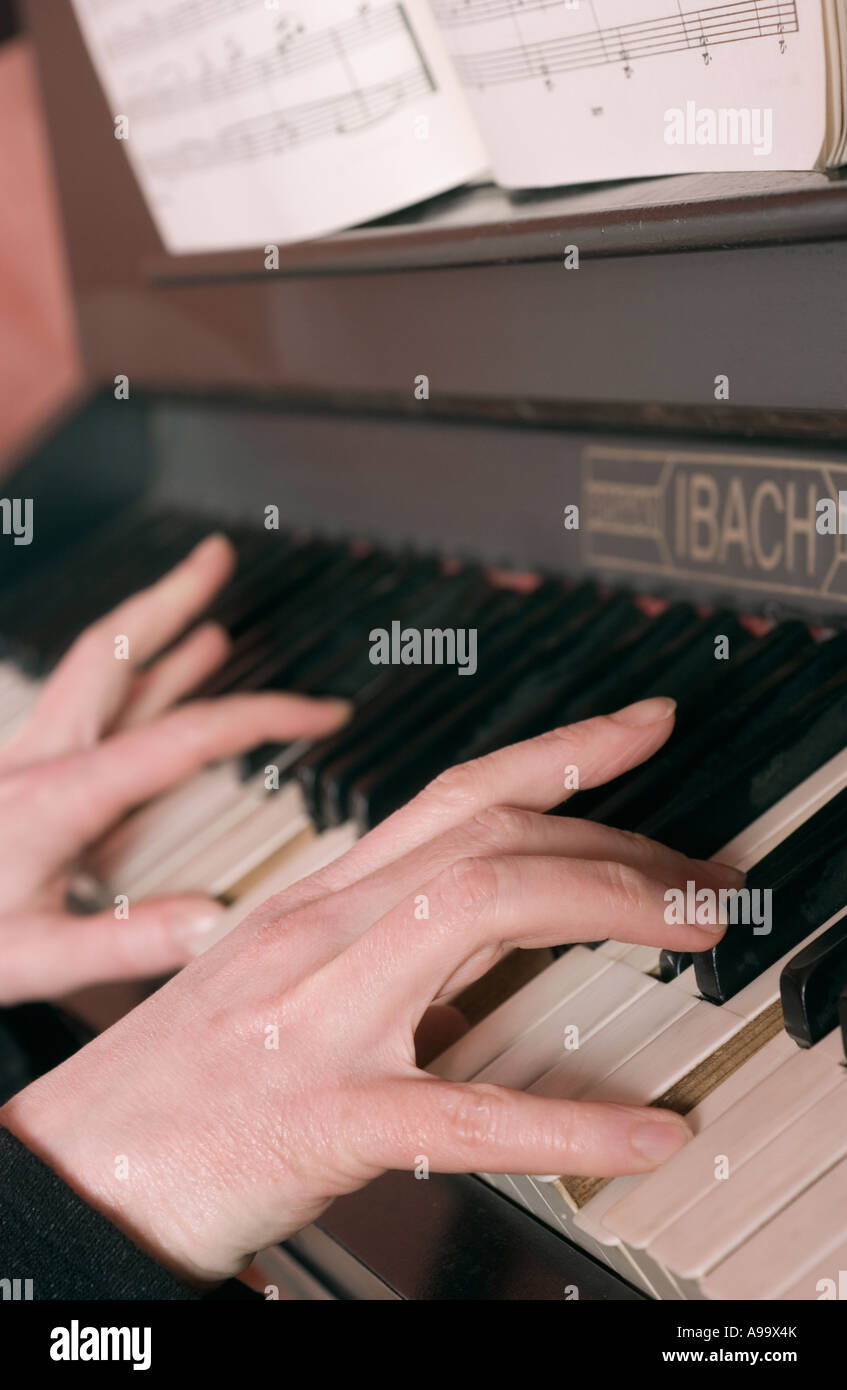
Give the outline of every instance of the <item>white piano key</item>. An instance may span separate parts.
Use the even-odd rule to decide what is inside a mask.
[[[829,1248],[822,1247],[817,1250],[811,1267],[804,1270],[803,1275],[785,1290],[767,1295],[777,1301],[847,1301],[847,1238],[836,1246]],[[710,1291],[712,1278],[720,1274],[720,1268],[704,1281],[708,1297],[722,1297],[719,1291],[717,1296]],[[847,1191],[847,1170],[838,1173],[838,1185],[841,1192]],[[800,1239],[805,1243],[809,1238],[809,1227],[803,1226]],[[784,1233],[780,1231],[778,1239],[784,1238]],[[797,1275],[796,1262],[792,1273]]]
[[[639,972],[612,962],[611,968],[598,974],[580,989],[569,995],[538,1024],[492,1062],[473,1075],[475,1081],[492,1083],[517,1089],[525,1089],[564,1060],[565,1064],[584,1050],[590,1039],[601,1030],[607,1029],[618,1015],[629,1011],[635,1000],[648,991],[653,982]],[[565,1051],[565,1029],[577,1031],[569,1035],[579,1039],[577,1052]]]
[[[639,1176],[631,1176],[617,1179],[602,1189],[598,1195],[572,1216],[570,1227],[573,1239],[596,1258],[604,1260],[624,1278],[641,1288],[652,1298],[661,1299],[672,1295],[646,1277],[627,1249],[619,1239],[611,1237],[604,1223],[604,1216],[610,1206],[639,1182]]]
[[[749,1238],[746,1243],[709,1273],[702,1282],[702,1292],[708,1299],[820,1299],[823,1291],[817,1287],[820,1280],[833,1280],[837,1293],[841,1271],[845,1272],[843,1286],[847,1292],[847,1160],[841,1159]]]
[[[170,854],[132,877],[124,891],[136,898],[155,892],[197,891],[197,885],[204,883],[203,892],[221,892],[217,881],[226,880],[229,885],[239,879],[238,868],[244,858],[250,858],[250,835],[264,836],[269,826],[278,826],[278,842],[284,842],[287,831],[290,839],[300,832],[306,815],[302,792],[296,783],[288,783],[278,791],[268,792],[256,781],[251,781],[239,799],[202,827],[184,844],[176,845]],[[274,851],[268,847],[266,856]]]
[[[610,968],[611,962],[597,952],[577,945],[555,961],[546,969],[509,998],[430,1064],[430,1072],[446,1079],[466,1080],[477,1074],[529,1031],[541,1025],[568,998]]]
[[[712,1054],[744,1026],[743,1021],[726,1009],[701,1000],[692,1000],[691,1006],[665,1029],[651,1039],[645,1039],[643,1046],[616,1067],[601,1081],[591,1087],[585,1098],[598,1101],[626,1104],[649,1104],[655,1101]]]
[[[814,1048],[801,1052],[794,1048],[793,1055],[696,1134],[694,1139],[659,1170],[645,1176],[637,1189],[610,1210],[605,1221],[611,1231],[632,1248],[653,1250],[665,1229],[714,1189],[716,1154],[728,1154],[737,1166],[753,1155],[819,1099],[834,1089],[842,1078],[839,1049],[833,1034]],[[781,1044],[781,1037],[772,1041]]]
[[[197,852],[188,860],[157,881],[156,891],[160,893],[205,892],[213,896],[221,896],[259,865],[268,860],[285,844],[293,839],[311,823],[305,809],[300,788],[295,784],[289,784],[278,791],[266,794],[262,802],[247,816]]]
[[[220,915],[213,929],[197,943],[197,953],[201,954],[226,935],[255,909],[277,894],[283,892],[293,884],[317,872],[346,852],[358,839],[358,829],[353,821],[349,821],[318,836],[301,847],[295,842],[283,863],[274,862],[269,868],[267,874],[255,877],[248,890]]]
[[[722,1028],[735,1028],[736,1024],[724,1018],[724,1010],[700,1001],[698,1007],[683,1016],[583,1098],[633,1104],[650,1104],[720,1045]],[[661,1299],[682,1297],[672,1278],[641,1249],[630,1249],[606,1223],[606,1214],[647,1179],[642,1175],[611,1180],[573,1219],[576,1240],[583,1223],[590,1223],[595,1242],[620,1245],[627,1259],[637,1268],[643,1282],[655,1288]],[[796,1047],[784,1032],[780,1034],[746,1061],[687,1115],[687,1122],[695,1133],[709,1124],[784,1062],[796,1055]],[[700,1031],[709,1018],[705,1034]],[[721,1019],[720,1028],[713,1020]]]
[[[149,866],[168,856],[174,845],[190,844],[197,833],[223,811],[245,795],[245,784],[241,778],[237,761],[232,759],[204,769],[172,790],[148,803],[121,822],[86,858],[92,872],[111,882],[130,882]]]
[[[569,1053],[553,1068],[528,1089],[535,1095],[577,1098],[596,1085],[671,1023],[695,1006],[695,1001],[670,991],[667,987],[645,976],[640,976],[647,986],[636,997],[636,982],[640,974],[615,961],[611,973],[624,972],[621,977],[623,984],[631,977],[632,1004],[618,1014],[604,1027],[591,1033],[579,1050]]]
[[[734,1251],[807,1186],[847,1153],[847,1075],[838,1067],[838,1083],[746,1161],[738,1158],[731,1140],[721,1151],[729,1159],[729,1177],[713,1183],[712,1190],[668,1227],[650,1247],[651,1257],[672,1272],[677,1281],[698,1281]]]

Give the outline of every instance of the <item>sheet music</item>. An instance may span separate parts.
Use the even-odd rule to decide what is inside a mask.
[[[167,249],[177,254],[263,245],[316,236],[380,216],[467,181],[485,168],[486,156],[425,0],[143,0],[72,0],[113,117],[126,117],[125,148]]]
[[[729,0],[712,4],[681,0],[430,0],[486,143],[497,181],[514,188],[708,170],[811,169],[821,154],[826,132],[826,80],[821,0]],[[749,110],[750,126],[742,129],[735,119],[720,113]]]

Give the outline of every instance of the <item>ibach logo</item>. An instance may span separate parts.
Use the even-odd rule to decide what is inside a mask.
[[[583,454],[581,531],[585,565],[590,569],[659,575],[670,579],[701,580],[733,589],[748,589],[778,599],[814,597],[833,610],[847,604],[847,536],[821,523],[822,508],[838,506],[840,493],[847,489],[847,463],[769,456],[691,451],[590,447]]]

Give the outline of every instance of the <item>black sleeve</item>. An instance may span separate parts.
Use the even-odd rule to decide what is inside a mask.
[[[32,1281],[32,1297],[36,1300],[76,1299],[189,1300],[200,1298],[158,1265],[80,1197],[9,1132],[0,1125],[0,1268],[6,1277]]]

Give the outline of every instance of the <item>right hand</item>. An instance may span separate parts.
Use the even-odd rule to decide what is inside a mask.
[[[740,885],[743,876],[722,866],[688,859],[646,839],[588,822],[539,814],[561,801],[565,767],[577,764],[582,788],[597,786],[642,762],[664,743],[672,727],[672,701],[655,700],[544,735],[447,772],[330,866],[267,903],[118,1024],[11,1100],[0,1119],[86,1198],[178,1276],[203,1285],[239,1273],[256,1252],[315,1220],[336,1196],[356,1190],[387,1169],[412,1169],[423,1154],[433,1171],[556,1172],[602,1176],[644,1172],[657,1166],[691,1137],[683,1120],[668,1110],[540,1098],[491,1085],[447,1082],[418,1069],[414,1036],[428,1007],[481,976],[507,949],[612,937],[689,951],[706,950],[721,931],[664,923],[664,889],[693,882],[714,888]],[[424,894],[429,916],[414,912]]]

